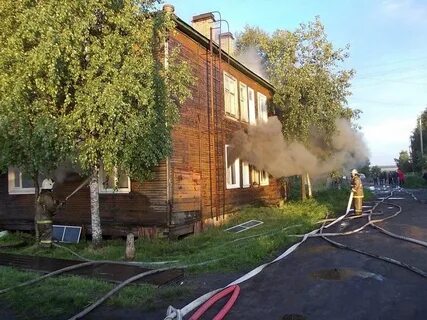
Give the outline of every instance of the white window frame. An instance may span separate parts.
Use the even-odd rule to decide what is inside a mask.
[[[126,188],[104,188],[105,172],[102,165],[99,171],[99,184],[98,182],[99,188],[99,192],[100,194],[125,193],[130,193],[131,191],[131,181],[129,177],[127,175],[128,183],[128,187]],[[118,169],[114,168],[113,176],[116,187],[118,183]]]
[[[239,103],[240,111],[241,121],[245,122],[249,122],[249,117],[248,98],[248,89],[247,85],[241,82],[239,84]]]
[[[252,125],[256,125],[256,121],[255,104],[255,92],[252,88],[248,87],[248,105],[249,119],[249,123]]]
[[[269,184],[269,175],[267,171],[263,170],[261,171],[260,172],[260,185],[263,186],[268,186]]]
[[[224,73],[224,101],[225,111],[226,115],[227,115],[236,119],[240,118],[239,117],[239,110],[238,91],[238,87],[236,78],[225,72]],[[234,105],[229,105],[232,104]]]
[[[234,162],[229,166],[227,158],[228,158],[228,149],[232,147],[229,145],[225,145],[225,170],[226,188],[229,189],[233,189],[240,188],[240,168],[239,163],[240,165],[240,161],[238,158],[234,160]],[[235,171],[235,183],[229,183],[229,178],[231,175],[231,168],[233,167]]]
[[[260,186],[260,170],[256,169],[256,167],[252,166],[251,171],[251,184],[256,187]],[[257,177],[254,176],[257,175]]]
[[[249,163],[245,161],[242,161],[242,187],[245,188],[249,188],[250,186],[250,172]]]
[[[258,120],[263,122],[267,122],[268,120],[267,100],[266,96],[258,92],[257,94],[258,112]]]
[[[8,193],[11,194],[35,194],[35,187],[25,188],[22,187],[22,171],[18,169],[16,170],[19,170],[19,179],[20,179],[19,183],[19,187],[15,187],[15,179],[14,168],[10,167],[8,169]]]

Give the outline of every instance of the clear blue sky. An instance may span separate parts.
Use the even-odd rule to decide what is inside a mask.
[[[262,1],[248,0],[244,1],[228,0],[169,0],[175,7],[175,13],[190,24],[192,15],[213,11],[220,11],[223,18],[228,20],[233,33],[242,31],[245,25],[258,26],[269,32],[279,29],[293,30],[299,23],[310,21],[318,14],[324,24],[330,41],[338,48],[350,43],[350,57],[345,65],[356,70],[356,75],[352,82],[352,95],[349,100],[349,106],[363,110],[359,121],[367,143],[371,151],[371,163],[379,165],[394,164],[393,158],[397,157],[400,150],[408,149],[411,130],[415,127],[417,116],[427,107],[427,0],[421,0],[290,0]]]

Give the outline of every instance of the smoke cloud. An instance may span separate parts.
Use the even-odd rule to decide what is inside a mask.
[[[248,47],[245,51],[240,52],[236,55],[236,59],[243,64],[252,71],[259,75],[260,76],[265,79],[268,79],[267,75],[263,66],[261,59],[257,53],[256,48],[252,47]]]
[[[325,137],[321,136],[318,132],[312,130],[310,142],[308,147],[300,143],[285,141],[282,132],[282,125],[277,117],[270,117],[267,123],[261,123],[249,126],[248,131],[240,130],[235,133],[231,142],[233,146],[233,156],[248,162],[261,170],[266,170],[276,178],[303,174],[308,173],[313,177],[326,175],[334,170],[341,169],[348,171],[355,167],[365,164],[369,157],[369,151],[360,132],[353,129],[349,121],[342,119],[336,121],[336,132],[331,138],[332,144],[326,149]]]

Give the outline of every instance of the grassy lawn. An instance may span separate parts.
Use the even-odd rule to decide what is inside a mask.
[[[136,261],[177,261],[173,266],[190,265],[209,261],[208,264],[190,267],[186,272],[199,274],[207,272],[247,271],[263,262],[271,260],[282,249],[297,240],[288,234],[305,233],[315,228],[316,222],[322,219],[328,214],[335,213],[342,214],[347,204],[348,190],[330,190],[318,193],[314,199],[303,202],[290,202],[280,207],[247,207],[232,217],[224,226],[210,229],[201,234],[190,236],[179,241],[137,239],[136,244]],[[24,319],[35,319],[56,318],[60,315],[71,314],[80,310],[110,290],[114,286],[103,281],[72,276],[62,276],[40,282],[33,287],[8,293],[0,297],[4,301]],[[187,295],[192,288],[175,286],[166,286],[160,289],[149,285],[132,285],[127,287],[107,302],[122,307],[154,308],[162,300],[168,300],[173,297]],[[76,245],[67,245],[68,248],[89,259],[123,260],[125,245],[123,240],[106,241],[102,248],[95,250],[86,241]],[[68,251],[61,248],[43,249],[33,245],[10,249],[1,248],[1,244],[12,243],[25,239],[29,243],[33,242],[31,236],[26,234],[11,234],[0,239],[0,250],[4,252],[38,255],[60,258],[77,259]],[[37,276],[37,274],[19,271],[11,268],[0,267],[0,289],[5,288]],[[223,231],[228,227],[252,219],[262,220],[263,224],[247,231],[236,234]]]

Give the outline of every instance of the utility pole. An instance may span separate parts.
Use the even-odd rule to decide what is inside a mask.
[[[420,138],[421,154],[421,158],[422,170],[424,166],[424,155],[423,144],[423,140],[422,123],[422,114],[419,119],[419,128]]]

